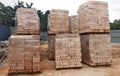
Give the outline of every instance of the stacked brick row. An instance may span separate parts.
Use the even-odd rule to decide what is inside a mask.
[[[34,9],[22,8],[18,8],[16,12],[17,12],[16,17],[17,21],[16,19],[17,27],[17,35],[12,35],[9,39],[9,51],[8,56],[9,70],[9,74],[20,73],[27,73],[40,72],[40,36],[38,35],[39,33],[39,21],[37,13],[38,12]]]
[[[106,2],[94,1],[89,1],[85,3],[80,6],[78,10],[79,24],[80,24],[79,28],[79,32],[82,33],[84,33],[87,32],[85,33],[90,32],[110,32],[109,19],[108,8],[108,4]]]
[[[69,28],[70,32],[69,30],[70,33],[75,33],[79,34],[79,27],[78,20],[78,16],[77,15],[73,15],[69,17],[69,21],[70,25],[69,23]]]
[[[69,15],[68,17],[69,12],[66,10],[52,9],[50,12],[50,14],[48,20],[48,34],[55,34],[68,33],[69,31]]]
[[[78,20],[79,26],[79,32],[81,35],[81,41],[82,61],[87,64],[91,66],[104,65],[110,65],[111,63],[112,56],[111,55],[110,46],[109,48],[110,44],[110,37],[109,33],[110,29],[109,23],[108,6],[106,2],[93,1],[89,1],[85,3],[80,6],[78,12],[79,22]]]
[[[115,58],[120,58],[120,44],[118,43],[112,43],[111,45],[112,57],[112,58],[117,59]]]
[[[81,53],[80,49],[81,51],[80,45],[81,47],[80,42],[80,38],[79,34],[58,34],[60,35],[56,35],[55,41],[56,39],[55,46],[55,56],[56,68],[58,69],[63,68],[82,67],[81,60]]]
[[[55,58],[55,35],[48,35],[48,57],[50,60],[54,60]]]
[[[111,63],[112,58],[111,53],[111,51],[110,46],[111,48],[110,43],[110,38],[109,34],[87,34],[85,35],[81,35],[81,42],[82,46],[81,44],[82,54],[82,60],[85,64],[86,63],[91,66],[102,65],[110,65]]]
[[[25,73],[29,72],[38,71],[40,70],[40,45],[39,36],[37,35],[29,35],[31,36],[27,35],[13,35],[15,36],[11,36],[9,39],[9,54],[8,56],[9,60],[8,58],[9,66],[9,72],[12,73],[17,73],[22,72],[20,73],[27,72]]]
[[[48,53],[49,51],[48,56],[50,60],[56,59],[55,58],[55,36],[56,34],[60,34],[69,33],[69,18],[68,14],[69,14],[68,10],[53,9],[50,11],[50,13],[48,17]]]
[[[25,8],[18,8],[16,12],[16,21],[17,29],[16,33],[18,34],[25,35],[23,34],[27,35],[25,34],[31,34],[38,35],[39,33],[39,29],[40,31],[39,26],[40,28],[39,24],[40,26],[39,21],[39,17],[38,17],[36,9],[31,8],[33,9]]]
[[[50,14],[48,20],[49,21],[48,24],[48,54],[49,59],[55,59],[56,65],[56,69],[65,68],[80,67],[82,66],[81,61],[81,55],[80,40],[79,34],[70,34],[69,31],[70,26],[69,25],[69,15],[68,17],[69,12],[67,10],[63,10],[53,9],[54,10],[50,11]]]

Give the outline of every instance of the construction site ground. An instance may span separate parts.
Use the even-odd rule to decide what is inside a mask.
[[[9,75],[12,76],[120,76],[120,58],[116,59],[113,59],[112,64],[111,66],[103,66],[91,67],[85,64],[84,63],[82,68],[78,68],[64,69],[56,70],[55,67],[55,61],[53,60],[48,60],[47,55],[48,52],[47,51],[48,48],[47,43],[41,43],[41,73],[33,74],[23,74]],[[8,76],[8,67],[7,58],[1,63],[0,64],[0,76]]]

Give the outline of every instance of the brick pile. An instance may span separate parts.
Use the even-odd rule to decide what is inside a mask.
[[[55,58],[55,35],[48,35],[48,57],[50,60],[54,60]]]
[[[16,33],[19,34],[23,35],[23,34],[27,35],[25,34],[33,34],[38,35],[39,33],[39,29],[40,31],[39,26],[40,28],[40,23],[39,18],[37,14],[37,10],[32,8],[31,9],[29,8],[18,8],[16,12],[16,19],[17,29]]]
[[[17,35],[12,35],[9,39],[9,49],[8,58],[9,70],[8,68],[9,74],[20,73],[27,73],[40,72],[40,36],[35,34],[39,34],[39,19],[37,13],[38,12],[34,9],[22,8],[18,8],[16,12],[17,26]]]
[[[112,58],[117,59],[115,58],[120,58],[120,44],[118,43],[111,43],[111,48],[112,54]]]
[[[69,18],[68,13],[70,13],[66,10],[52,9],[50,12],[50,14],[48,20],[48,33],[50,34],[54,34],[67,33],[69,32]]]
[[[79,32],[81,35],[81,45],[82,57],[82,61],[87,64],[91,66],[104,65],[110,65],[111,63],[112,55],[111,57],[110,44],[110,36],[109,34],[110,30],[109,21],[108,8],[108,4],[106,2],[94,1],[89,1],[85,3],[80,6],[78,12],[79,22],[78,20],[79,24]]]
[[[69,11],[67,10],[53,9],[50,11],[50,13],[48,17],[48,56],[50,60],[54,60],[55,58],[55,36],[56,34],[60,34],[69,33],[69,15],[68,17]]]
[[[78,67],[82,67],[81,60],[81,51],[80,38],[79,34],[58,34],[60,35],[56,35],[55,42],[55,55],[56,69],[67,68],[71,68],[74,67],[72,68]]]
[[[35,72],[40,71],[40,43],[39,39],[40,39],[38,35],[14,35],[10,37],[9,40],[9,51],[8,55],[9,69],[9,73],[17,73],[21,72],[21,73],[25,72],[26,73],[31,72]]]
[[[91,66],[102,65],[110,65],[111,63],[112,58],[110,46],[110,38],[109,34],[83,34],[85,35],[81,35],[81,47],[82,51],[81,49],[82,53],[82,60],[85,64],[86,63]]]
[[[78,26],[76,22],[78,22],[77,19],[79,19],[75,16],[71,16],[69,19],[68,12],[67,10],[63,10],[53,9],[50,13],[48,20],[49,21],[48,24],[48,55],[49,59],[55,59],[56,65],[56,69],[69,68],[82,67],[81,60],[81,52],[80,37],[78,33],[76,34],[70,34],[70,28],[74,28],[71,31],[74,33],[76,33],[77,29],[77,25]],[[68,22],[70,21],[71,23]],[[70,25],[71,24],[73,25]]]
[[[108,9],[108,5],[107,2],[93,1],[89,1],[85,3],[80,6],[78,12],[79,22],[80,26],[79,27],[79,31],[80,33],[93,32],[110,32],[109,19]]]
[[[70,26],[69,27],[70,33],[79,33],[79,29],[78,26],[79,28],[78,20],[78,16],[77,15],[73,15],[69,17],[70,21],[70,25],[69,23]]]

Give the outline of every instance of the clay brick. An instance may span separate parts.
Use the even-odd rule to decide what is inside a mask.
[[[120,58],[120,44],[118,43],[111,43],[111,45],[112,57],[113,58],[115,59]]]
[[[108,5],[107,2],[93,1],[89,1],[85,3],[80,6],[78,10],[78,16],[79,22],[78,20],[79,24],[79,33],[84,33],[95,32],[93,33],[98,32],[106,32],[106,33],[110,32],[109,19],[108,9]]]
[[[73,15],[69,17],[69,23],[70,27],[69,25],[70,33],[78,33],[79,35],[79,28],[78,19],[78,15]]]
[[[9,73],[23,73],[36,72],[41,70],[39,69],[34,69],[35,67],[39,67],[40,69],[40,42],[39,35],[12,35],[9,39],[9,50],[8,57],[9,69]],[[35,64],[34,66],[32,65]]]
[[[40,23],[39,18],[37,14],[37,10],[32,8],[18,8],[16,12],[16,17],[17,29],[16,33],[18,34],[22,34],[20,35],[24,34],[25,35],[30,34],[34,34],[39,35],[39,32],[40,28],[39,30]]]
[[[82,61],[87,64],[91,66],[104,65],[110,65],[111,63],[112,58],[110,46],[110,35],[108,34],[85,34],[81,35],[81,45],[82,57]]]
[[[80,42],[80,38],[79,34],[59,34],[55,36],[55,55],[56,69],[63,68],[69,68],[82,67],[81,60],[81,50],[80,46],[81,46]],[[74,46],[77,45],[76,47]]]
[[[48,33],[51,34],[55,34],[64,33],[68,33],[69,31],[69,18],[68,13],[70,13],[66,10],[52,9],[50,12],[50,14],[48,18]]]
[[[54,60],[55,58],[55,35],[48,35],[48,57],[50,60]]]

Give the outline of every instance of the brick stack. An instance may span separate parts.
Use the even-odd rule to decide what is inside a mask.
[[[15,36],[11,36],[9,39],[9,56],[8,54],[9,61],[8,59],[9,65],[9,71],[10,73],[14,72],[12,73],[16,72],[15,73],[19,72],[17,73],[22,72],[27,72],[25,73],[29,72],[38,71],[40,70],[40,45],[39,36],[37,35],[13,35]]]
[[[56,40],[55,45],[55,55],[56,69],[65,68],[80,67],[82,67],[81,60],[81,49],[80,45],[81,47],[80,42],[80,38],[79,34],[58,34],[60,35],[56,35],[55,42]]]
[[[78,11],[79,21],[79,31],[81,35],[81,44],[82,54],[82,58],[83,62],[89,64],[90,66],[103,65],[110,65],[111,63],[111,52],[109,48],[110,44],[110,37],[109,33],[110,29],[109,23],[108,6],[106,2],[94,1],[89,1],[85,3],[80,6]]]
[[[89,64],[90,66],[103,65],[110,65],[111,63],[112,58],[111,54],[110,43],[110,38],[109,34],[84,34],[86,35],[81,35],[81,43],[82,47],[81,45],[82,51],[82,61],[85,63]]]
[[[11,36],[9,39],[9,51],[8,56],[9,70],[9,74],[20,73],[26,73],[39,72],[40,70],[40,36],[35,34],[39,34],[39,23],[38,16],[35,9],[21,8],[20,7],[17,11],[16,18],[18,23],[17,28],[17,33],[18,35],[15,35]],[[18,34],[22,34],[24,35],[20,35]],[[31,28],[32,27],[34,28]],[[25,29],[26,28],[28,29]],[[31,35],[28,35],[29,34]]]
[[[68,13],[70,13],[66,10],[52,9],[50,12],[48,19],[48,46],[49,50],[48,48],[49,55],[48,53],[49,56],[48,56],[50,60],[56,59],[55,58],[55,44],[54,46],[55,42],[55,35],[58,34],[69,33],[69,18]]]
[[[54,60],[55,58],[55,35],[48,35],[48,57],[50,60]]]
[[[70,27],[69,25],[70,33],[78,33],[79,35],[79,30],[78,26],[79,28],[78,20],[78,16],[77,15],[73,15],[69,17],[69,19],[70,25],[69,23]]]
[[[80,33],[84,33],[87,32],[85,33],[90,32],[110,32],[109,19],[108,8],[108,4],[106,2],[94,1],[89,1],[85,3],[80,6],[78,11],[79,21],[80,26],[79,27],[79,31]]]
[[[48,20],[49,21],[48,24],[48,34],[54,34],[67,33],[69,32],[69,25],[68,27],[69,23],[69,15],[68,17],[69,12],[66,10],[52,9],[50,12],[50,14]]]
[[[39,22],[39,18],[37,14],[37,10],[32,8],[33,9],[25,8],[18,8],[16,12],[16,17],[17,29],[16,33],[19,34],[23,35],[23,34],[27,35],[25,34],[31,34],[38,35],[39,33],[39,26],[40,28],[39,24],[40,26]]]
[[[48,24],[48,48],[49,46],[48,51],[49,59],[55,59],[56,65],[56,69],[65,68],[77,67],[81,67],[82,66],[81,61],[81,55],[80,40],[79,34],[70,34],[69,31],[69,19],[68,12],[67,10],[63,10],[53,9],[54,10],[50,11],[50,14],[48,20],[49,21]],[[73,21],[75,21],[74,18]]]
[[[113,58],[115,59],[120,58],[120,44],[118,43],[112,43],[111,45],[112,57]]]

